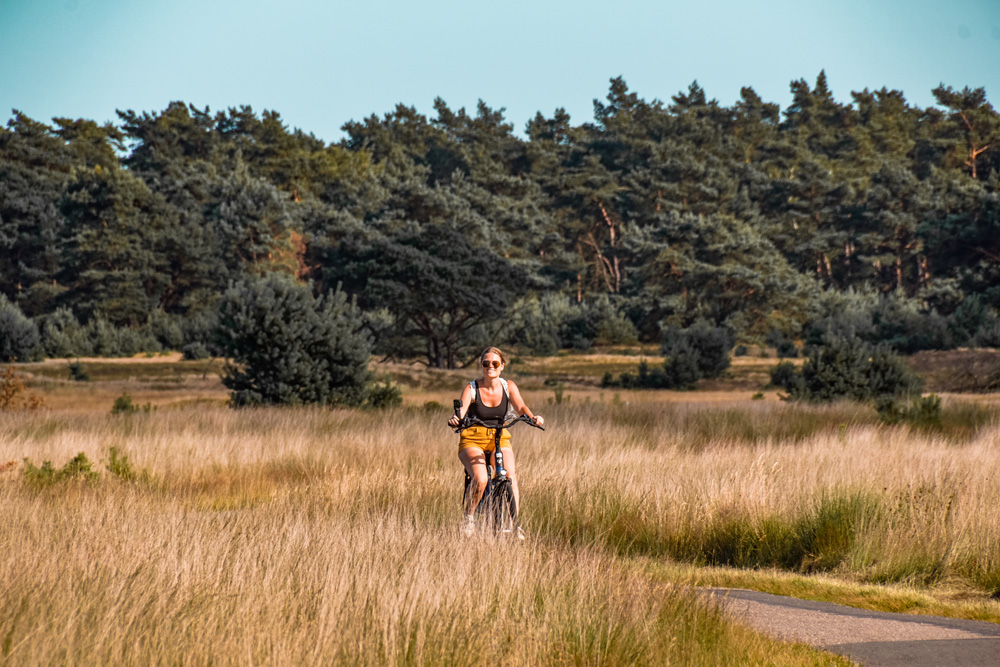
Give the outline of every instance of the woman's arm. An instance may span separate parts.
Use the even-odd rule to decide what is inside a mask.
[[[512,381],[508,380],[508,389],[511,401],[517,414],[527,416],[540,426],[544,424],[544,419],[539,415],[534,415],[525,403],[516,384]]]
[[[471,385],[467,384],[465,387],[461,396],[462,405],[458,417],[453,414],[448,423],[452,426],[458,426],[461,419],[465,417],[474,398],[473,391]]]

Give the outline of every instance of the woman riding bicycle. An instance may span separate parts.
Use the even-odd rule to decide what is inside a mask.
[[[506,366],[506,358],[502,351],[495,347],[487,347],[480,356],[482,378],[471,382],[464,388],[461,398],[462,405],[459,414],[451,417],[449,424],[456,428],[467,414],[488,423],[503,424],[508,411],[512,411],[516,415],[526,415],[541,427],[545,420],[539,415],[534,415],[525,404],[515,383],[499,377]],[[462,530],[467,536],[475,530],[474,512],[482,497],[487,484],[486,453],[492,454],[494,447],[494,431],[479,425],[462,430],[459,448],[459,458],[472,481],[471,493],[467,495]],[[504,430],[501,439],[501,449],[504,462],[514,495],[515,507],[520,507],[515,458],[511,448],[509,431]]]

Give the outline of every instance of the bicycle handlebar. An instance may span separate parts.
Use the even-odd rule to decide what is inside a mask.
[[[523,422],[544,431],[544,427],[536,423],[530,418],[525,415],[521,415],[508,422],[499,425],[495,425],[488,424],[477,418],[467,416],[461,420],[459,426],[455,430],[456,434],[467,428],[474,426],[481,426],[493,429],[503,429],[508,428],[518,422]]]

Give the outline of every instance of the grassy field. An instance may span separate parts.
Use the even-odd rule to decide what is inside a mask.
[[[449,404],[469,372],[423,373],[414,366],[383,367],[404,385],[404,407],[384,412],[309,409],[230,411],[217,376],[191,362],[154,358],[123,362],[92,362],[91,382],[72,382],[62,362],[19,367],[48,408],[5,413],[0,424],[0,660],[14,664],[87,663],[244,663],[500,664],[848,664],[825,654],[768,640],[731,624],[692,592],[694,585],[734,585],[877,608],[1000,620],[1000,483],[1000,422],[994,409],[966,398],[946,396],[943,423],[932,431],[881,425],[871,408],[849,404],[820,407],[752,399],[745,389],[695,392],[610,392],[563,377],[547,385],[543,361],[519,376],[529,402],[548,419],[548,431],[515,431],[527,544],[459,538],[460,475],[454,435],[444,426]],[[111,403],[124,391],[156,410],[111,416]]]

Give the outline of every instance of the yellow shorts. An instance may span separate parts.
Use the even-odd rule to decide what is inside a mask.
[[[492,453],[494,449],[495,435],[495,430],[481,426],[474,426],[464,429],[461,433],[459,451],[472,447],[478,448],[485,453]],[[501,435],[501,447],[504,448],[510,447],[510,432],[506,428]]]

